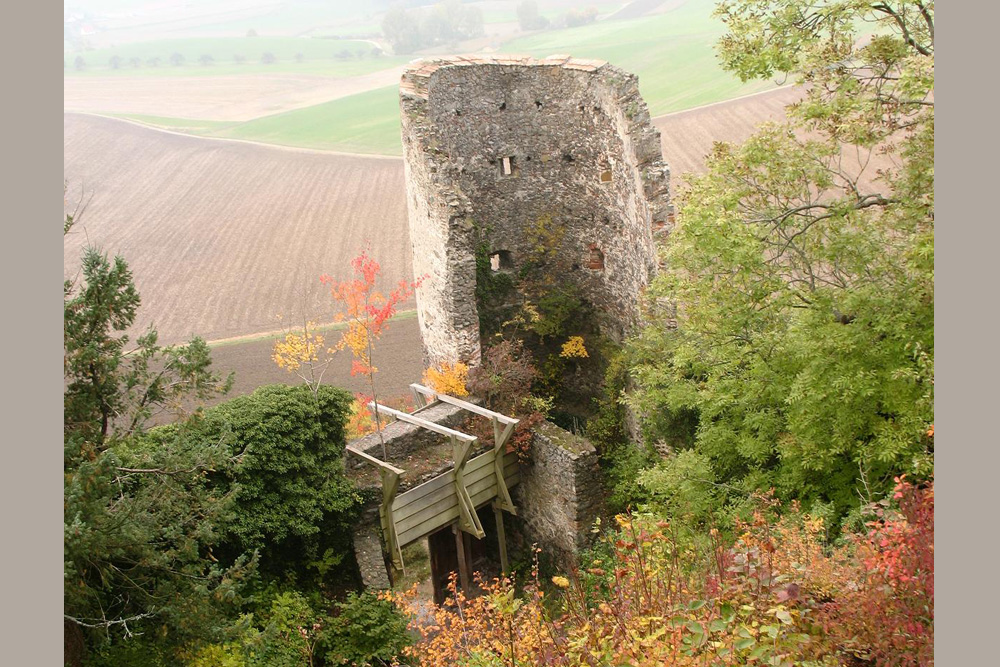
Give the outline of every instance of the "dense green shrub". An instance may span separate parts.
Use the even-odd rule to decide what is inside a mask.
[[[152,664],[180,641],[216,638],[226,623],[248,565],[239,553],[224,563],[206,557],[221,542],[232,513],[232,495],[217,488],[208,470],[225,471],[232,463],[227,448],[176,429],[160,448],[143,447],[145,424],[151,415],[192,398],[204,398],[229,387],[211,369],[207,345],[197,339],[186,345],[166,349],[158,345],[156,330],[150,329],[131,344],[125,332],[133,325],[140,301],[126,261],[90,247],[84,252],[80,282],[66,281],[64,290],[64,611],[67,657],[74,665],[84,658],[111,664]],[[127,637],[149,635],[159,646],[140,651]],[[64,231],[69,231],[74,221],[67,215]]]
[[[368,592],[361,594],[350,593],[345,601],[336,603],[337,613],[329,619],[321,643],[327,664],[363,665],[388,663],[401,654],[403,648],[412,642],[407,630],[408,620],[391,601],[381,599],[376,595]]]
[[[271,385],[206,410],[195,428],[203,442],[226,442],[237,462],[226,475],[235,492],[233,519],[228,530],[231,553],[259,551],[264,575],[323,575],[338,568],[350,553],[349,528],[361,499],[344,474],[345,425],[353,396],[343,390],[322,385],[315,394],[306,386]]]

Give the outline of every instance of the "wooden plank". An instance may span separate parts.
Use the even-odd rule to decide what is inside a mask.
[[[394,513],[400,518],[407,517],[420,510],[422,505],[430,504],[452,493],[451,484],[454,478],[449,475],[454,470],[450,470],[424,483],[397,496],[396,501],[393,506]],[[465,475],[466,483],[473,483],[492,473],[494,454],[490,451],[470,461],[467,465]]]
[[[379,467],[397,475],[401,475],[405,474],[405,471],[355,448],[348,446],[344,448],[349,452]]]
[[[431,389],[419,384],[415,383],[410,385],[411,390],[416,394],[418,393],[429,398],[445,403],[447,403],[485,417],[497,419],[505,424],[517,424],[520,420],[502,414],[482,407],[473,403],[469,402],[444,394],[438,393]]]
[[[457,497],[452,495],[450,504],[444,503],[430,511],[411,517],[403,523],[402,527],[397,524],[397,539],[401,548],[457,520],[460,514]],[[470,489],[470,495],[473,505],[478,508],[488,503],[496,494],[496,485],[494,476],[489,476]],[[506,474],[507,482],[511,487],[519,483],[519,470],[515,462]]]
[[[428,520],[438,512],[443,512],[453,506],[457,506],[458,502],[454,487],[449,485],[422,499],[418,502],[407,505],[405,512],[393,509],[393,515],[400,530],[405,530],[417,524]],[[466,481],[470,494],[477,494],[488,488],[496,489],[496,480],[490,468],[486,468],[473,480]],[[517,474],[517,467],[510,468],[513,474]]]
[[[382,414],[386,414],[397,418],[398,420],[413,424],[434,432],[451,437],[455,437],[464,442],[473,442],[477,440],[476,436],[470,435],[447,427],[441,426],[431,421],[416,417],[408,413],[393,409],[376,403],[373,401],[368,404],[368,407]]]
[[[398,542],[401,546],[405,546],[422,537],[441,528],[458,519],[460,513],[456,497],[450,506],[443,510],[427,515],[412,517],[405,527],[397,530]],[[479,507],[489,503],[495,496],[496,490],[495,485],[471,494],[473,505]]]
[[[403,522],[401,527],[397,523],[398,544],[402,547],[430,533],[447,525],[459,517],[457,497],[453,494],[448,499],[439,502],[417,515],[413,515]],[[489,475],[473,485],[469,492],[476,507],[489,501],[496,492],[495,477]],[[509,462],[505,467],[505,477],[508,485],[512,487],[519,483],[520,473],[516,455],[510,453],[505,459]]]

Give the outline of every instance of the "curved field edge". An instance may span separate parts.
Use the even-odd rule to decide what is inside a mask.
[[[316,278],[325,271],[343,278],[350,258],[370,241],[370,252],[383,264],[387,286],[412,275],[402,161],[347,156],[199,138],[147,128],[116,119],[76,114],[65,114],[65,168],[71,203],[82,187],[92,199],[77,230],[63,242],[67,278],[75,274],[81,247],[89,241],[128,259],[143,301],[137,332],[155,323],[165,344],[178,343],[197,333],[211,342],[218,369],[237,372],[236,393],[246,393],[263,384],[278,382],[297,383],[299,378],[275,367],[268,352],[283,324],[300,324],[303,314],[321,323],[332,321],[330,296]],[[801,95],[801,89],[787,88],[654,119],[675,186],[682,186],[684,173],[704,170],[704,158],[716,140],[742,141],[763,121],[782,118],[784,106]],[[380,367],[386,371],[387,388],[405,387],[420,375],[422,359],[419,330],[412,313],[400,312],[396,333],[382,342]],[[330,383],[352,388],[349,369],[331,369]]]
[[[579,57],[602,59],[638,75],[640,90],[653,116],[693,109],[776,88],[775,82],[742,83],[719,66],[714,52],[715,44],[724,31],[724,25],[710,16],[714,0],[690,0],[666,12],[627,20],[601,21],[577,28],[549,31],[508,42],[503,47],[504,51],[542,57],[556,53],[569,53]],[[162,118],[153,125],[170,126],[195,135],[235,138],[276,145],[368,154],[401,155],[398,86],[391,85],[315,105],[218,127],[193,119],[175,122]]]
[[[176,343],[196,334],[210,340],[275,330],[285,323],[298,324],[305,317],[323,322],[333,318],[332,300],[318,278],[325,272],[338,279],[349,278],[350,260],[366,245],[384,268],[385,289],[411,276],[402,161],[282,149],[231,141],[211,141],[179,133],[164,132],[111,118],[66,113],[64,121],[64,173],[71,207],[80,194],[89,202],[77,226],[64,240],[64,275],[70,279],[78,273],[81,249],[90,242],[114,254],[122,254],[131,266],[143,301],[135,332],[155,322],[164,343]]]

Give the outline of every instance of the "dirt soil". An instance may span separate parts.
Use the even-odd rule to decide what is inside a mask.
[[[412,318],[390,322],[382,338],[377,342],[373,360],[378,370],[375,376],[377,390],[383,399],[410,394],[409,383],[419,382],[423,371],[421,342],[417,318]],[[212,350],[213,368],[222,373],[236,372],[233,396],[252,392],[258,386],[269,384],[302,384],[296,375],[276,366],[271,359],[273,340],[265,339],[256,341],[215,346]],[[365,378],[350,376],[351,356],[347,350],[337,354],[323,378],[324,383],[354,392],[370,393]],[[331,332],[331,338],[339,332]]]
[[[802,98],[802,89],[795,87],[787,87],[715,104],[656,117],[652,121],[660,132],[664,158],[670,167],[672,187],[684,180],[683,175],[690,172],[699,173],[705,171],[705,156],[711,151],[714,141],[743,142],[754,132],[757,126],[766,121],[780,121],[786,117],[784,106]]]
[[[404,67],[400,66],[368,74],[342,78],[317,75],[275,74],[190,77],[150,76],[68,77],[64,78],[64,107],[66,111],[98,113],[133,114],[217,121],[243,121],[318,104],[382,87],[398,84]]]
[[[300,323],[303,312],[323,323],[333,318],[332,300],[317,279],[323,272],[347,279],[350,259],[370,240],[373,255],[383,265],[385,289],[412,277],[402,162],[399,158],[360,157],[177,135],[105,118],[66,113],[64,165],[71,203],[81,188],[92,197],[79,226],[64,242],[65,276],[72,277],[78,273],[81,248],[91,242],[128,259],[146,307],[140,309],[138,331],[155,321],[163,343],[180,343],[196,333],[211,341],[278,329],[277,315],[282,314],[285,322]],[[713,141],[743,141],[761,121],[783,119],[785,105],[801,96],[801,89],[786,88],[653,119],[662,135],[664,157],[671,169],[675,192],[687,172],[702,172]],[[396,322],[380,345],[378,367],[386,396],[405,393],[410,382],[418,381],[422,372],[420,337],[416,319]],[[277,368],[270,360],[271,340],[217,346],[212,355],[220,369],[237,371],[237,395],[272,382],[298,383],[297,378]],[[329,384],[360,389],[344,357],[328,376]]]
[[[136,330],[155,322],[163,343],[177,343],[197,334],[211,340],[282,328],[277,316],[292,324],[301,323],[303,313],[319,322],[333,321],[334,303],[318,278],[325,272],[338,279],[351,278],[350,260],[367,244],[384,269],[380,289],[389,289],[412,275],[401,160],[284,150],[244,143],[208,140],[163,132],[112,119],[65,114],[64,169],[71,209],[82,188],[89,201],[77,227],[64,239],[64,274],[71,279],[79,272],[81,249],[90,242],[127,258],[145,306],[140,309]]]
[[[671,188],[674,193],[686,182],[685,173],[704,173],[706,166],[705,156],[710,153],[714,142],[740,143],[749,138],[760,124],[769,121],[781,122],[788,118],[784,107],[803,98],[805,89],[798,86],[786,87],[654,118],[653,123],[660,131],[664,158],[671,169]],[[860,182],[864,188],[879,187],[875,182],[878,170],[890,167],[893,163],[889,158],[876,152],[858,153],[847,151],[842,157],[841,166],[845,172],[855,175],[864,172]]]

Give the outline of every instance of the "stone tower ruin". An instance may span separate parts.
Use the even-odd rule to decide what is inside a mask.
[[[408,209],[414,274],[429,276],[416,297],[426,363],[460,360],[475,364],[480,360],[481,338],[476,298],[477,256],[486,245],[493,271],[517,272],[529,259],[538,262],[540,235],[550,246],[544,256],[546,276],[574,287],[592,305],[600,332],[618,342],[638,323],[640,297],[657,268],[653,233],[667,225],[669,210],[669,171],[662,159],[660,139],[638,90],[637,77],[604,62],[557,56],[540,59],[513,56],[459,57],[414,62],[402,76],[400,95]]]

